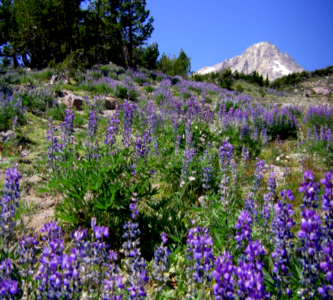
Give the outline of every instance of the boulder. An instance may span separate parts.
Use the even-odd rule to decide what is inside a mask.
[[[83,110],[83,104],[85,101],[83,97],[73,94],[67,94],[63,99],[62,103],[67,106],[74,107],[78,110]]]
[[[116,108],[117,100],[115,98],[111,97],[105,97],[105,108],[108,110],[114,110]]]
[[[313,88],[313,91],[318,95],[330,95],[331,92],[329,88],[323,87],[317,87]]]
[[[11,139],[15,139],[16,137],[16,133],[11,130],[6,130],[8,131],[0,132],[0,142],[5,142]]]

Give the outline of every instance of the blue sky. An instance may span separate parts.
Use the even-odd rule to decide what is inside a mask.
[[[196,71],[202,67],[214,65],[242,53],[249,46],[262,41],[269,41],[280,49],[283,53],[288,52],[300,66],[309,71],[333,65],[333,0],[204,0],[146,0],[150,15],[154,17],[154,31],[149,42],[157,42],[161,53],[178,55],[181,47],[191,59],[192,71]]]

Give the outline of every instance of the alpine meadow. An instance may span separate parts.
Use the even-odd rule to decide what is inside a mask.
[[[191,71],[193,61],[184,45],[175,55],[160,53],[159,45],[151,39],[154,29],[154,20],[145,0],[0,0],[0,299],[65,300],[190,299],[194,300],[333,299],[333,66],[305,72],[289,54],[283,54],[269,41],[251,46],[241,55],[195,72]]]

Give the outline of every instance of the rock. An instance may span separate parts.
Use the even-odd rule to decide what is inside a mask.
[[[327,101],[329,100],[327,96],[325,96],[321,98],[321,101],[325,102],[329,102]]]
[[[295,106],[291,103],[284,103],[283,105],[282,103],[282,108],[288,107],[287,108]]]
[[[33,176],[26,179],[26,182],[30,183],[34,183],[42,181],[42,179],[37,175],[33,175]]]
[[[0,170],[0,181],[5,181],[6,179],[5,171],[4,170]]]
[[[51,84],[49,85],[53,85],[57,79],[58,75],[52,75],[52,76],[49,83]]]
[[[11,130],[6,130],[8,131],[0,132],[0,142],[5,142],[11,139],[15,139],[16,138],[16,134]]]
[[[309,95],[313,95],[314,93],[315,92],[311,89],[307,90],[304,92],[307,93]]]
[[[330,95],[331,92],[329,88],[323,87],[317,87],[313,88],[313,91],[318,95]]]
[[[64,104],[67,106],[71,106],[76,108],[78,110],[83,110],[83,104],[85,101],[83,97],[73,94],[69,94],[65,96],[62,102]]]
[[[117,100],[115,98],[111,97],[105,97],[105,108],[108,110],[114,110],[116,108]]]
[[[280,103],[274,103],[274,107],[281,107],[283,105]]]

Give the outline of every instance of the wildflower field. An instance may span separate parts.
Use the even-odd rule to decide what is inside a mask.
[[[98,66],[91,70],[77,73],[70,83],[46,84],[54,73],[48,69],[38,72],[12,71],[0,76],[0,131],[14,133],[0,144],[0,168],[5,171],[1,185],[0,230],[0,299],[211,299],[219,300],[236,299],[333,299],[333,108],[329,105],[285,105],[274,102],[274,97],[288,97],[281,92],[266,88],[273,101],[223,89],[212,83],[194,81],[145,70],[130,71],[114,66]],[[35,230],[28,224],[40,210],[25,199],[32,189],[36,196],[45,195],[51,199],[54,216],[48,219]],[[82,107],[63,104],[62,95],[67,90],[84,98]],[[38,174],[41,180],[34,184],[26,179]],[[107,101],[112,102],[112,109],[106,109]]]

